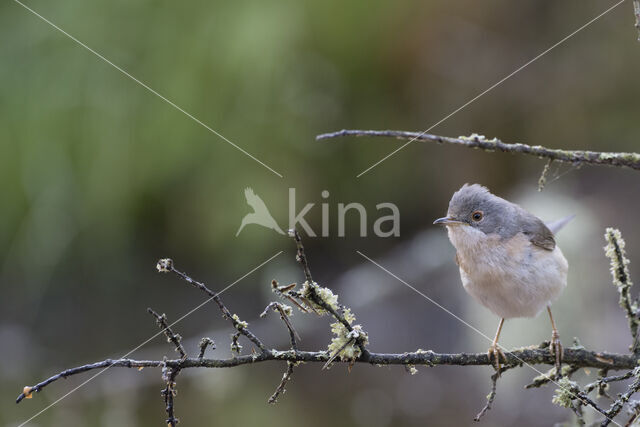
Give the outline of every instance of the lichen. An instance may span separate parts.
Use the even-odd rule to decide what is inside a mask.
[[[240,354],[243,348],[243,346],[239,343],[238,339],[240,334],[236,333],[231,335],[231,342],[230,346],[232,353]]]
[[[272,350],[271,353],[274,358],[279,359],[285,359],[293,357],[297,356],[295,350],[280,351],[276,350]]]
[[[280,306],[285,315],[290,316],[294,315],[293,314],[293,310],[291,306],[284,304],[280,304]]]
[[[626,257],[625,246],[625,242],[618,229],[608,228],[606,230],[605,236],[607,243],[605,247],[605,254],[610,260],[610,269],[612,276],[613,283],[620,289],[628,288],[632,285],[629,274],[628,265],[630,262]]]
[[[315,297],[319,299],[328,306],[337,311],[339,308],[338,299],[338,295],[334,293],[328,288],[320,286],[315,282],[311,282],[305,281],[302,286],[301,293],[312,305],[315,312],[321,315],[327,313],[324,307],[314,301]]]
[[[244,321],[241,320],[237,314],[233,314],[232,317],[233,318],[235,327],[239,330],[244,329],[248,327],[248,322]]]
[[[606,228],[605,238],[608,244],[604,247],[606,256],[610,259],[610,269],[613,283],[617,288],[620,295],[619,304],[626,314],[631,332],[634,339],[631,349],[636,354],[640,352],[640,343],[637,339],[638,328],[640,324],[637,317],[638,311],[637,303],[633,301],[630,295],[630,289],[632,285],[629,272],[628,265],[630,262],[626,256],[625,247],[625,242],[618,229],[610,228]]]
[[[572,381],[565,377],[562,377],[556,384],[560,387],[554,391],[554,395],[552,399],[552,403],[560,406],[568,408],[572,407],[572,400],[576,398],[576,394],[578,391],[578,386],[576,382]]]
[[[173,267],[173,263],[172,259],[168,258],[164,258],[166,259],[160,259],[157,264],[156,267],[158,271],[159,272],[166,273],[172,271]]]
[[[346,321],[352,326],[351,332],[340,322],[331,323],[331,332],[335,335],[328,347],[329,353],[338,357],[342,360],[352,361],[358,358],[361,354],[361,350],[358,344],[358,341],[365,345],[368,343],[368,337],[359,324],[353,325],[356,319],[349,309],[344,309],[343,314]]]

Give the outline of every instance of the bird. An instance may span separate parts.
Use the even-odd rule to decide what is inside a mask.
[[[477,184],[465,184],[451,197],[446,217],[435,219],[434,224],[446,226],[449,239],[456,250],[456,259],[464,289],[478,302],[497,315],[500,319],[495,337],[486,354],[499,375],[501,368],[501,359],[506,362],[506,358],[498,343],[505,319],[536,316],[546,308],[551,322],[552,335],[549,349],[555,360],[555,374],[559,377],[563,350],[551,310],[551,305],[560,295],[567,285],[568,263],[556,242],[554,235],[572,219],[574,215],[547,224],[518,205],[493,194],[484,186]]]
[[[252,188],[247,187],[244,191],[247,204],[255,211],[248,214],[243,217],[241,224],[236,234],[236,238],[243,228],[249,224],[257,224],[276,231],[281,234],[285,234],[273,218],[264,202],[259,196],[255,194]]]

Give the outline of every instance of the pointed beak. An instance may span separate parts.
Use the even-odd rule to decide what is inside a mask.
[[[437,219],[432,223],[435,225],[462,225],[467,223],[460,221],[452,217],[448,216],[449,217],[445,217]]]

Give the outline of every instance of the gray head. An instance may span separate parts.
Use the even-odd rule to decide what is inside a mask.
[[[487,234],[497,234],[504,238],[509,238],[521,232],[536,240],[542,240],[548,245],[554,245],[552,234],[540,219],[521,208],[517,205],[490,193],[488,189],[478,184],[466,184],[452,196],[446,217],[437,220],[433,223],[454,226],[470,226]]]

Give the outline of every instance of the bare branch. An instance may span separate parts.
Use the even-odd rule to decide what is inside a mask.
[[[291,378],[296,363],[291,362],[287,362],[287,368],[283,376],[281,381],[272,395],[268,400],[268,403],[273,404],[277,403],[277,398],[286,391],[285,388],[286,385]]]
[[[269,350],[265,352],[240,356],[227,359],[206,359],[193,358],[169,360],[165,361],[159,360],[108,359],[100,362],[81,366],[63,371],[30,388],[32,393],[41,391],[44,387],[60,379],[97,369],[109,367],[140,368],[163,367],[166,362],[166,367],[177,367],[181,369],[200,368],[226,368],[269,361],[279,361],[317,363],[325,363],[330,357],[326,351],[288,351]],[[450,354],[419,350],[414,352],[404,353],[369,353],[367,360],[360,356],[356,362],[374,365],[417,365],[436,366],[440,365],[457,366],[493,366],[486,353],[464,353]],[[589,368],[617,370],[630,370],[637,366],[635,356],[568,348],[564,350],[563,361],[570,365]],[[551,365],[555,364],[555,358],[547,349],[531,348],[523,348],[504,353],[507,360],[505,366],[509,365],[518,366],[522,363],[534,365],[544,364]],[[18,402],[25,398],[22,393],[18,398]]]
[[[234,327],[238,330],[240,334],[245,336],[257,346],[262,351],[266,351],[266,347],[264,345],[248,328],[246,322],[241,321],[237,315],[233,315],[222,302],[218,294],[214,292],[204,285],[204,284],[193,279],[183,272],[175,269],[173,261],[170,259],[163,259],[158,264],[157,269],[161,272],[172,272],[188,283],[201,290],[211,297],[212,300],[216,302],[223,314],[223,317],[231,321]]]
[[[636,370],[634,370],[636,377],[634,381],[628,388],[627,392],[619,396],[613,403],[610,408],[605,415],[606,418],[601,425],[604,427],[610,424],[613,418],[617,416],[631,397],[634,394],[640,390],[640,376]]]
[[[306,280],[311,283],[313,282],[307,259],[302,242],[301,237],[297,230],[291,229],[289,232],[289,236],[294,238],[296,244],[297,250],[296,260],[300,263],[303,268]]]
[[[164,368],[163,370],[163,378],[166,383],[166,387],[162,390],[161,394],[164,398],[165,404],[165,408],[167,415],[166,423],[168,427],[175,427],[180,421],[175,417],[174,406],[174,398],[177,392],[175,380],[180,371],[180,368]]]
[[[530,155],[538,157],[576,165],[585,164],[624,167],[640,170],[640,154],[624,152],[603,152],[576,150],[551,149],[540,146],[534,146],[518,143],[505,143],[495,138],[490,140],[481,135],[472,135],[468,137],[461,137],[455,138],[417,132],[386,130],[342,130],[337,132],[322,134],[317,136],[316,140],[322,140],[348,136],[385,137],[426,142],[447,143],[472,148],[478,148],[490,152],[497,151]]]
[[[490,393],[487,397],[487,401],[485,405],[477,415],[474,419],[477,423],[491,407],[496,395],[497,384],[497,380],[500,378],[500,374],[503,370],[502,366],[499,372],[494,373],[491,377],[492,384]]]
[[[280,315],[281,320],[285,323],[290,335],[290,341],[292,349],[297,350],[297,340],[301,339],[299,335],[291,323],[288,316],[291,315],[292,310],[290,306],[285,306],[277,302],[270,302],[264,310],[260,315],[260,317],[265,317],[269,310],[277,311]]]
[[[160,315],[150,308],[147,308],[148,312],[153,315],[156,319],[156,321],[164,333],[167,338],[168,342],[173,343],[176,348],[176,350],[181,356],[183,360],[188,357],[181,343],[181,336],[173,332],[169,326],[167,322],[167,318],[165,314]]]

